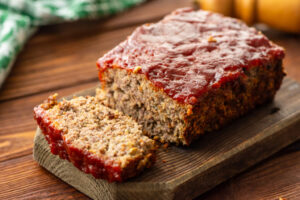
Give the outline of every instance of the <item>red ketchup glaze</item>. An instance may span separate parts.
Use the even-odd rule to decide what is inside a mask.
[[[123,68],[131,72],[136,67],[140,65],[141,69],[138,73],[144,74],[155,86],[164,90],[166,94],[181,103],[196,104],[199,97],[204,93],[211,89],[219,87],[226,82],[234,80],[243,74],[243,68],[255,67],[276,59],[283,59],[285,50],[271,42],[262,34],[253,28],[249,28],[243,23],[236,19],[225,17],[224,16],[206,11],[195,11],[190,8],[183,8],[175,11],[158,23],[145,25],[138,28],[123,42],[98,60],[99,75],[100,81],[102,72],[108,68],[115,67]]]
[[[58,155],[62,159],[68,160],[73,163],[73,165],[83,172],[92,174],[95,178],[99,178],[108,180],[110,182],[123,182],[122,175],[122,170],[119,164],[117,164],[112,161],[99,158],[88,152],[83,151],[68,144],[64,141],[63,136],[63,131],[56,128],[52,123],[47,117],[45,110],[39,107],[34,107],[34,117],[43,133],[50,147],[51,153]]]

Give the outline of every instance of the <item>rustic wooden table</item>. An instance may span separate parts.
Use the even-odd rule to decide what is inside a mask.
[[[63,96],[95,86],[98,82],[95,60],[123,40],[140,24],[160,20],[164,15],[177,8],[191,5],[191,0],[153,0],[127,12],[106,20],[98,20],[56,25],[41,28],[30,40],[19,57],[11,73],[0,92],[0,199],[88,199],[88,198],[43,169],[33,160],[32,153],[33,139],[37,123],[33,120],[32,108],[41,102],[49,95],[56,91]],[[230,200],[245,199],[277,199],[281,197],[289,199],[300,199],[300,142],[296,142],[270,158],[222,184],[197,199],[226,199]],[[288,76],[300,82],[300,36],[285,34],[271,31],[266,34],[277,43],[285,47],[287,56],[284,62]]]

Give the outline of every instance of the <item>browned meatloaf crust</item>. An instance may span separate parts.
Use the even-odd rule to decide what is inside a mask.
[[[137,124],[134,120],[118,112],[97,103],[94,97],[77,97],[69,101],[63,99],[59,104],[56,100],[56,95],[49,97],[46,102],[34,108],[35,117],[49,144],[53,154],[59,155],[62,159],[66,159],[73,163],[77,168],[87,173],[91,173],[94,177],[106,179],[111,182],[116,181],[120,182],[126,179],[137,175],[145,168],[152,166],[155,160],[155,142],[142,134],[141,126]]]
[[[99,76],[102,87],[97,92],[98,99],[104,104],[134,118],[138,123],[142,124],[144,133],[163,142],[170,142],[179,144],[188,145],[195,139],[205,132],[218,129],[230,121],[246,113],[257,106],[273,99],[276,92],[280,87],[284,75],[282,64],[284,53],[283,49],[270,41],[262,34],[253,28],[249,28],[241,21],[206,11],[195,11],[189,8],[183,8],[175,11],[157,23],[144,25],[136,29],[130,37],[98,60]]]

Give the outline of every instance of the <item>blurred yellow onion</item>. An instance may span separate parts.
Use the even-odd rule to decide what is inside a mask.
[[[221,13],[225,15],[230,16],[236,17],[243,20],[248,24],[258,23],[264,23],[270,26],[284,31],[291,32],[300,33],[300,0],[196,0],[202,9]]]

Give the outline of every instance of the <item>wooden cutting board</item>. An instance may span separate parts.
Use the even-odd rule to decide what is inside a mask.
[[[47,143],[39,128],[37,130],[34,143],[34,158],[39,164],[58,177],[93,199],[191,199],[197,196],[273,154],[279,150],[300,138],[300,84],[287,78],[286,77],[280,90],[277,94],[273,102],[258,108],[242,118],[236,120],[224,128],[218,131],[204,135],[196,142],[189,147],[177,147],[173,146],[166,148],[161,147],[158,152],[158,158],[156,163],[151,169],[147,170],[139,176],[124,183],[108,183],[107,181],[96,179],[91,176],[80,171],[69,162],[51,154]],[[76,95],[95,95],[95,88],[93,88],[77,93]]]

